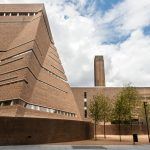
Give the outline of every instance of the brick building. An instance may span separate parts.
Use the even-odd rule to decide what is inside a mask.
[[[54,43],[47,17],[45,9],[43,4],[1,4],[0,7],[0,122],[0,145],[17,144],[34,144],[65,141],[89,139],[93,137],[93,127],[89,120],[87,107],[91,98],[99,92],[103,92],[111,98],[122,88],[120,87],[105,87],[105,81],[104,60],[102,56],[96,56],[94,63],[94,78],[95,76],[94,87],[72,87],[68,84],[66,76]],[[150,98],[150,88],[137,88],[142,96],[145,97]]]
[[[54,43],[51,32],[46,13],[45,9],[43,4],[5,4],[0,6],[0,72],[0,115],[3,116],[43,117],[66,119],[80,120],[80,115],[74,98],[66,76]]]
[[[73,87],[71,88],[73,92],[75,98],[79,109],[82,120],[84,120],[86,121],[90,119],[88,115],[88,111],[87,108],[94,95],[96,95],[102,93],[109,97],[111,101],[115,100],[114,99],[114,98],[118,92],[123,88],[121,87],[106,87],[105,84],[105,76],[104,61],[103,56],[95,56],[94,63],[94,85],[96,86],[90,87]],[[140,100],[149,101],[150,101],[150,87],[136,87],[136,88],[140,95],[142,99]]]

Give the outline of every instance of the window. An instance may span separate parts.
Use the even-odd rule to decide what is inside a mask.
[[[5,13],[4,17],[5,16],[9,16],[11,14],[9,13]]]
[[[84,98],[87,98],[87,92],[84,92]]]
[[[2,107],[4,104],[2,101],[0,105]]]
[[[13,12],[12,11],[11,16],[17,16],[17,13]]]
[[[0,12],[0,16],[34,16],[39,13],[37,12]]]
[[[46,112],[48,110],[46,108],[42,107],[40,107],[40,110]]]
[[[35,109],[34,105],[31,105],[31,109]]]
[[[84,92],[84,117],[87,118],[87,92]]]
[[[27,16],[28,14],[29,13],[22,12],[18,14],[20,15],[18,16]]]
[[[84,102],[87,102],[87,98],[84,98]]]
[[[57,110],[57,114],[61,114],[61,111],[59,110]]]
[[[64,111],[61,111],[61,114],[64,115]]]
[[[40,110],[40,107],[39,106],[35,106],[35,110]]]
[[[87,107],[87,102],[84,101],[84,107]]]
[[[58,110],[54,109],[54,113],[57,113],[57,111]]]
[[[4,101],[3,104],[3,106],[10,106],[11,102],[12,101]]]
[[[49,109],[50,114],[51,113],[54,113],[55,110],[51,109]]]
[[[75,117],[75,115],[76,114],[72,113],[72,116]]]
[[[85,109],[84,112],[84,117],[87,118],[87,109]]]
[[[12,100],[10,105],[13,106],[14,105],[14,101]]]
[[[27,103],[26,108],[31,109],[31,105],[29,103],[28,105]]]
[[[14,101],[14,105],[20,104],[20,103],[19,99],[15,99]]]
[[[64,115],[69,116],[69,113],[67,112],[64,113],[66,114]]]
[[[20,105],[28,109],[30,109],[40,111],[51,113],[55,113],[57,114],[69,116],[74,117],[76,117],[75,113],[69,112],[68,112],[61,110],[50,108],[40,106],[31,104],[28,103],[23,101],[24,100],[18,99],[13,99],[15,100],[0,101],[0,107],[7,106]],[[84,108],[87,109],[87,107]]]

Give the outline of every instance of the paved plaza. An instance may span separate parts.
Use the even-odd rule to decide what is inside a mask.
[[[122,142],[119,141],[119,136],[106,135],[108,136],[106,137],[108,138],[104,139],[103,135],[99,135],[97,140],[89,140],[69,142],[57,143],[53,143],[37,145],[27,145],[9,146],[0,146],[0,150],[106,150],[104,149],[109,150],[150,150],[150,145],[148,142],[148,140],[147,135],[140,135],[138,136],[139,140],[139,142],[134,145],[133,146],[132,136],[122,136]]]
[[[69,145],[27,145],[23,146],[2,146],[1,145],[0,150],[106,150],[104,149],[109,150],[150,150],[150,145],[102,145],[104,146],[97,145],[93,146],[89,145],[90,146],[86,145],[86,146],[81,145],[83,146],[75,145],[77,146]]]

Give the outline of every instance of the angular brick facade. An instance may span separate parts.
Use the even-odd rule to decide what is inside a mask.
[[[5,106],[12,111],[11,114],[13,116],[18,116],[26,114],[33,117],[32,111],[29,112],[28,110],[35,110],[40,117],[40,113],[45,112],[52,115],[45,115],[50,117],[57,113],[56,118],[63,118],[79,120],[80,116],[75,100],[69,85],[62,65],[53,40],[47,17],[44,6],[43,4],[15,4],[9,5],[0,5],[0,71],[0,104],[1,108]],[[20,111],[15,111],[10,108],[14,105],[18,105],[22,106],[24,113],[16,114]],[[1,116],[7,116],[7,113],[2,112],[4,113],[0,113]],[[26,111],[29,113],[25,113]]]

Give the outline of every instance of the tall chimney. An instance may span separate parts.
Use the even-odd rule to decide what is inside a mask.
[[[94,61],[94,82],[95,86],[105,86],[105,78],[104,65],[104,61],[103,56],[95,56]]]

